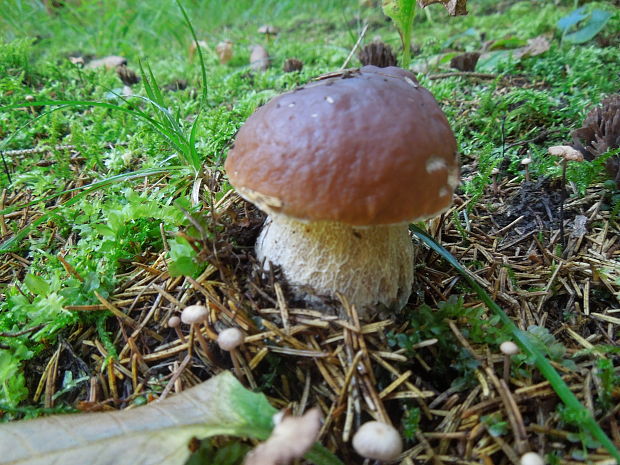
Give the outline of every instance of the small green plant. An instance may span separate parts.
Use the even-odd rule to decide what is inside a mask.
[[[411,406],[406,409],[405,414],[401,420],[403,429],[403,436],[407,439],[412,440],[415,436],[419,429],[419,425],[421,417],[421,412],[420,408]]]
[[[483,416],[481,418],[482,423],[486,426],[491,436],[496,437],[503,436],[508,432],[509,428],[509,423],[504,419],[500,413],[497,412],[492,414]]]
[[[474,344],[487,344],[498,345],[504,338],[503,333],[497,326],[499,318],[494,316],[488,319],[484,307],[465,307],[463,298],[453,295],[447,301],[439,303],[438,308],[433,309],[427,305],[422,305],[411,313],[410,328],[406,333],[388,333],[388,341],[392,344],[412,353],[414,345],[428,339],[437,339],[434,369],[442,376],[447,376],[451,373],[456,373],[452,381],[452,389],[463,390],[475,382],[474,371],[481,365],[470,352],[462,347],[448,325],[447,321],[452,320],[458,323],[458,327],[464,336]]]

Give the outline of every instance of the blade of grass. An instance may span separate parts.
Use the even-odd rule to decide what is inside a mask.
[[[176,0],[177,5],[181,11],[185,21],[191,33],[193,39],[196,46],[200,62],[201,68],[202,87],[201,102],[201,109],[207,105],[207,80],[206,67],[204,61],[203,55],[198,39],[188,15],[187,15],[186,11],[179,0]]]
[[[409,230],[430,248],[438,254],[460,273],[485,304],[502,322],[510,331],[518,344],[525,353],[532,357],[536,366],[548,381],[558,396],[566,406],[572,409],[580,414],[581,421],[579,426],[586,430],[607,449],[610,454],[620,463],[620,453],[613,443],[587,409],[583,406],[548,360],[531,342],[527,334],[518,328],[503,310],[491,298],[466,268],[462,266],[454,256],[425,232],[415,225],[410,225]]]
[[[61,106],[43,114],[39,115],[17,131],[22,129],[38,119],[48,114],[52,111],[56,111],[70,107],[85,106],[100,107],[120,111],[126,113],[143,120],[152,127],[170,143],[178,152],[183,153],[183,147],[179,145],[178,140],[175,140],[174,134],[169,132],[161,123],[155,120],[142,111],[134,108],[131,109],[110,103],[105,102],[91,101],[67,100],[69,101],[44,101],[28,102],[27,106],[48,106],[59,105]],[[0,111],[26,107],[25,103],[19,103],[0,107]],[[149,100],[139,96],[133,96],[142,99]],[[6,142],[13,138],[11,136]]]

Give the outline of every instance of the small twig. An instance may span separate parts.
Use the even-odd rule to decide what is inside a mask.
[[[182,362],[178,368],[174,372],[168,383],[160,396],[157,401],[161,401],[165,399],[170,392],[174,386],[176,381],[182,373],[188,364],[191,359],[189,352],[184,358]]]
[[[459,72],[450,72],[438,74],[430,75],[427,78],[431,80],[435,80],[453,77],[468,77],[484,79],[494,79],[499,75],[494,74],[464,71]]]
[[[42,328],[45,327],[45,324],[41,324],[34,327],[26,329],[11,333],[12,332],[0,332],[0,337],[8,337],[6,338],[16,337],[32,332],[37,331]]]

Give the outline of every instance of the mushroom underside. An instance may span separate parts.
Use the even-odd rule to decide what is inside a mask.
[[[268,217],[257,241],[256,250],[258,259],[268,268],[270,263],[279,266],[296,296],[311,304],[317,303],[316,296],[337,297],[338,292],[354,305],[361,317],[376,313],[382,306],[393,309],[401,309],[410,297],[413,281],[414,248],[406,223],[361,227],[328,221],[306,222],[276,214]]]

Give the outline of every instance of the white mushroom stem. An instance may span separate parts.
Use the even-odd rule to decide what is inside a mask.
[[[199,323],[192,323],[190,330],[193,331],[202,349],[206,356],[212,363],[216,360],[211,349],[210,348],[208,343],[204,337]]]
[[[269,262],[279,266],[296,293],[307,301],[312,301],[312,295],[335,297],[337,292],[342,294],[355,306],[362,317],[370,307],[381,305],[391,308],[402,308],[409,299],[413,281],[414,248],[406,223],[364,227],[356,227],[336,222],[305,222],[279,215],[272,215],[267,219],[256,245],[257,259],[265,261],[265,267],[269,267]]]

